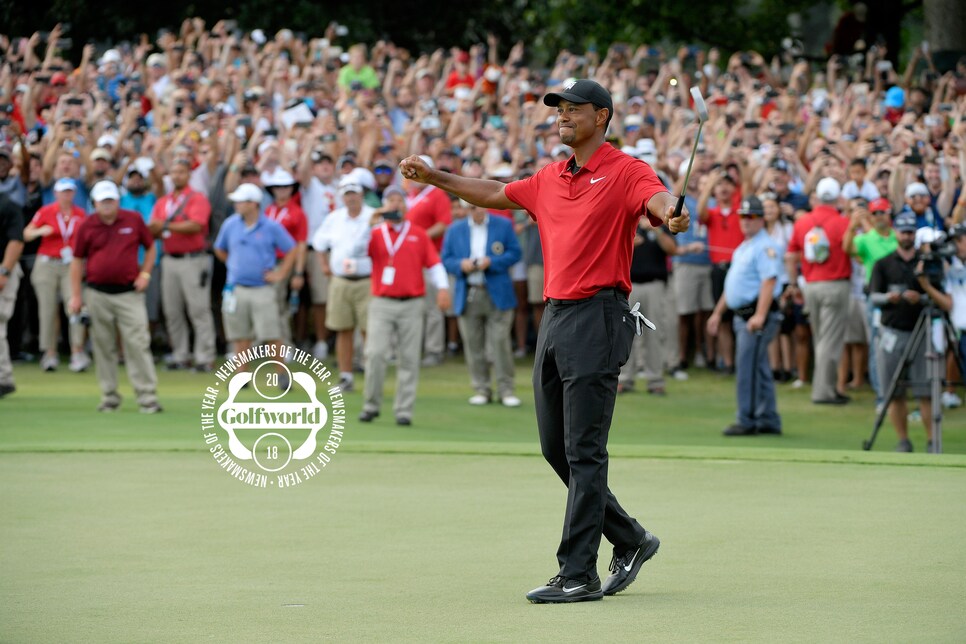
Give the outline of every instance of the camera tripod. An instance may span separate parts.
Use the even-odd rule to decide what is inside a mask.
[[[957,351],[958,343],[955,332],[948,318],[941,313],[928,298],[922,297],[925,305],[918,318],[909,340],[903,351],[898,368],[892,376],[888,387],[883,397],[884,403],[877,414],[871,436],[863,442],[863,449],[867,451],[871,449],[891,403],[894,399],[897,386],[904,378],[915,359],[922,343],[926,342],[927,380],[930,386],[930,395],[932,411],[931,423],[933,448],[935,453],[942,453],[942,418],[943,410],[941,397],[945,371],[945,355],[948,347],[952,347],[961,375],[966,376],[962,360]]]

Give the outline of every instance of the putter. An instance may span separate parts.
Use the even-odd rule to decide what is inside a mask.
[[[697,86],[690,88],[690,93],[693,99],[698,118],[699,125],[697,133],[695,137],[693,146],[688,165],[684,184],[674,212],[671,218],[676,218],[680,216],[683,208],[686,192],[703,125],[708,119],[708,110],[699,88]]]

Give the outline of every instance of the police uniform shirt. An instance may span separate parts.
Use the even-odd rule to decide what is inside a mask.
[[[775,277],[774,297],[780,295],[784,272],[780,249],[764,228],[753,237],[742,242],[734,252],[731,267],[726,276],[724,290],[727,305],[731,309],[736,309],[750,305],[757,299],[762,282]]]

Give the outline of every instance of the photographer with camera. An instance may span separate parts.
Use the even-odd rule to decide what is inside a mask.
[[[872,302],[882,310],[878,343],[876,349],[880,383],[891,383],[896,371],[903,368],[902,358],[924,307],[924,296],[926,292],[916,274],[915,268],[921,259],[915,248],[916,218],[912,213],[901,213],[896,218],[894,224],[898,240],[898,248],[875,263],[870,282],[870,295]],[[890,418],[899,438],[895,452],[913,452],[913,446],[908,436],[907,406],[905,396],[907,386],[918,399],[927,437],[927,451],[933,452],[932,431],[932,408],[926,363],[926,350],[928,342],[922,342],[910,360],[908,373],[897,383],[892,400],[888,401]]]
[[[949,314],[950,320],[959,338],[958,352],[961,365],[966,362],[966,223],[961,223],[954,226],[949,230],[948,237],[951,241],[949,245],[935,252],[938,256],[934,262],[944,256],[948,257],[948,263],[942,263],[943,283],[943,290],[937,289],[930,280],[930,268],[925,261],[916,266],[917,279],[924,291],[936,304],[941,309]]]

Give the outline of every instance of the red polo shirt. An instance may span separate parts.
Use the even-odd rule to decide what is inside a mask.
[[[98,215],[93,214],[85,219],[76,234],[73,250],[74,257],[87,259],[86,280],[90,284],[111,285],[131,285],[137,277],[141,267],[138,262],[139,247],[148,248],[155,240],[138,212],[119,210],[115,221],[109,225],[105,224]]]
[[[640,216],[646,213],[652,224],[659,225],[663,222],[645,211],[651,196],[667,190],[649,165],[603,143],[574,175],[567,169],[569,160],[549,164],[530,178],[510,183],[505,188],[506,196],[526,210],[537,223],[543,250],[545,269],[544,298],[579,299],[589,297],[604,288],[616,287],[625,293],[631,291],[630,268],[635,233]]]
[[[37,251],[39,255],[58,259],[62,258],[62,249],[66,246],[70,246],[86,216],[86,212],[81,208],[75,205],[71,207],[71,212],[65,216],[60,213],[58,204],[52,203],[40,208],[31,220],[29,224],[35,227],[49,226],[54,230],[50,235],[42,237]]]
[[[172,193],[163,197],[157,201],[152,212],[151,221],[164,221],[169,219],[173,222],[195,221],[203,227],[198,233],[189,234],[172,232],[168,237],[162,237],[162,249],[165,254],[180,254],[201,252],[206,249],[211,207],[207,198],[200,193],[187,188],[179,193]]]
[[[448,226],[452,223],[452,204],[446,192],[433,186],[427,186],[411,193],[407,198],[407,212],[404,219],[411,222],[425,231],[437,223],[442,223]],[[441,249],[444,235],[431,240],[438,253]]]
[[[741,230],[737,212],[740,206],[742,198],[740,189],[736,189],[729,204],[725,206],[718,204],[714,207],[708,209],[707,232],[710,259],[712,263],[730,262],[734,251],[744,240],[744,236]]]
[[[368,253],[373,263],[371,287],[373,296],[388,297],[422,297],[425,293],[425,286],[423,278],[423,269],[431,267],[441,262],[440,257],[434,245],[423,229],[410,223],[404,242],[398,241],[401,232],[384,223],[373,229],[368,246]],[[393,284],[387,285],[382,282],[383,270],[391,264],[395,271]],[[390,261],[389,247],[396,247],[398,243],[398,248]],[[384,232],[388,233],[390,243],[387,247]]]
[[[802,216],[795,222],[792,235],[786,251],[801,253],[801,270],[806,282],[814,282],[843,280],[851,278],[851,259],[842,248],[842,242],[850,220],[833,207],[820,204],[812,211]],[[820,264],[811,263],[804,258],[804,237],[816,224],[821,225],[829,241],[830,251],[828,259]]]
[[[266,208],[265,214],[268,218],[281,224],[292,237],[297,244],[306,242],[308,233],[307,217],[298,203],[291,198],[283,208],[273,203]],[[286,255],[278,249],[275,256],[280,260]]]

